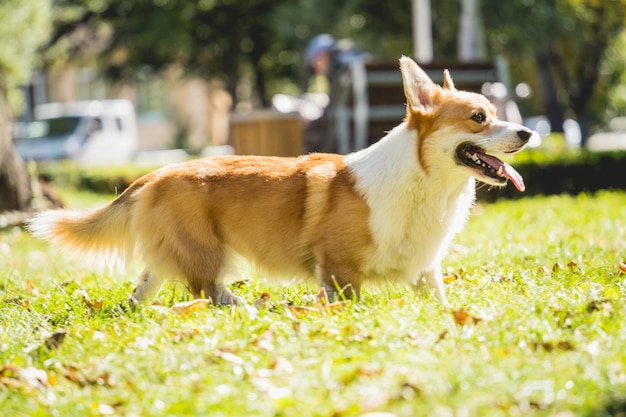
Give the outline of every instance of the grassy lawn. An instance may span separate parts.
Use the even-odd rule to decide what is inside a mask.
[[[245,309],[193,307],[173,310],[168,307],[190,298],[184,286],[169,282],[159,296],[160,307],[148,307],[129,313],[126,301],[141,265],[131,265],[126,273],[99,271],[80,259],[71,258],[17,229],[0,233],[0,414],[7,416],[185,416],[356,416],[380,411],[379,416],[614,416],[626,411],[626,273],[619,268],[626,259],[626,192],[602,192],[595,195],[540,197],[477,206],[464,233],[457,238],[444,264],[451,309],[444,309],[430,296],[422,298],[404,286],[367,287],[362,302],[330,310],[314,305],[315,287],[294,283],[285,286],[267,282],[253,270],[242,265],[234,290],[251,303],[267,290],[272,297],[256,315]],[[103,197],[69,194],[64,197],[70,206],[98,204]]]

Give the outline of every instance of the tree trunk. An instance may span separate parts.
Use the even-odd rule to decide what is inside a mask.
[[[5,98],[4,94],[0,93],[0,212],[4,211],[13,210],[25,211],[30,209],[32,204],[32,192],[29,174],[26,165],[17,153],[13,144],[11,133],[11,123],[12,121],[11,112]]]
[[[540,81],[542,96],[542,101],[545,109],[546,115],[550,123],[552,132],[563,132],[564,112],[564,106],[558,101],[556,84],[551,69],[551,62],[549,52],[536,53],[536,61],[540,77]]]

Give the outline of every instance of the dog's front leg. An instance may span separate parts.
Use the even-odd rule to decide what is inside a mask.
[[[195,298],[210,298],[214,305],[242,305],[246,303],[243,300],[232,293],[224,283],[219,281],[217,282],[202,282],[200,286],[190,283],[191,290]]]
[[[428,283],[429,287],[433,290],[438,301],[444,305],[449,307],[449,303],[447,300],[443,283],[443,278],[442,273],[441,266],[438,262],[432,269],[424,272],[424,277],[420,276],[417,280],[414,285],[417,290],[423,289],[424,285],[424,279]]]
[[[324,288],[330,301],[348,300],[353,299],[358,300],[360,297],[361,281],[360,274],[355,269],[342,265],[330,268],[326,267],[320,267],[318,271],[319,276],[318,278],[321,284]]]
[[[146,268],[145,268],[137,279],[137,284],[129,301],[130,304],[133,309],[139,304],[147,303],[156,297],[164,281]]]

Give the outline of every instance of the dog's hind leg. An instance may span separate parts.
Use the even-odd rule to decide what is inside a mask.
[[[443,305],[448,306],[449,304],[446,297],[443,282],[443,278],[442,273],[441,266],[442,265],[438,264],[430,270],[424,272],[424,277],[429,286],[433,290],[438,301],[442,303]],[[421,279],[417,283],[419,288]]]
[[[202,285],[198,286],[191,284],[191,290],[195,298],[210,298],[214,305],[241,305],[246,304],[240,298],[233,294],[223,282],[219,281],[217,282],[207,282]]]
[[[326,291],[329,301],[348,299],[359,299],[361,286],[361,277],[358,271],[346,265],[335,265],[331,267],[328,266],[320,267],[318,271],[320,283]]]
[[[164,281],[164,279],[150,271],[148,268],[145,268],[137,279],[137,284],[129,301],[132,308],[136,307],[137,305],[149,302],[157,295]]]
[[[245,304],[241,299],[232,293],[224,283],[222,275],[224,271],[226,262],[226,256],[224,252],[221,248],[213,248],[206,251],[200,255],[196,255],[192,258],[188,258],[186,264],[180,266],[184,270],[187,278],[191,292],[195,298],[207,298],[211,299],[214,305],[240,305]]]

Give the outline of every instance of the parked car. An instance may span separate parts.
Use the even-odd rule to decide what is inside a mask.
[[[128,162],[136,155],[138,143],[137,125],[134,107],[129,100],[98,100],[61,103],[51,103],[39,105],[35,109],[35,120],[19,124],[14,135],[17,151],[26,160],[50,160],[71,159],[82,164],[111,164]]]

